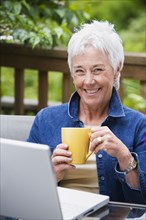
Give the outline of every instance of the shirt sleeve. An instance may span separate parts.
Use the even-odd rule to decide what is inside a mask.
[[[120,181],[122,185],[123,191],[125,198],[130,198],[132,203],[137,203],[146,204],[146,171],[145,167],[146,163],[146,151],[144,152],[141,153],[143,154],[138,154],[134,152],[132,152],[132,154],[134,158],[137,162],[138,163],[137,167],[139,176],[140,188],[132,188],[127,182],[126,175],[127,177],[126,172],[121,171],[120,172],[118,166],[119,168],[118,162],[115,167],[115,171],[119,180]],[[144,166],[141,166],[141,162],[139,161],[143,161],[144,164],[145,162]]]
[[[124,182],[131,188],[129,189],[140,190],[140,188],[134,188],[128,183],[127,179],[127,175],[125,171],[121,171],[119,168],[119,164],[117,162],[115,169],[115,171],[117,175],[119,178],[120,182]],[[135,153],[133,152],[131,152],[132,155],[137,162],[137,158]]]
[[[40,113],[38,113],[35,118],[33,123],[28,137],[26,141],[28,142],[39,143],[40,143],[40,134],[39,129],[40,131],[39,122],[39,117]]]

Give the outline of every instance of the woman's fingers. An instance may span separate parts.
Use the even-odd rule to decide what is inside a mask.
[[[63,156],[54,156],[53,158],[52,156],[52,161],[54,165],[65,163],[67,163],[71,162],[72,158],[71,160],[71,157]]]
[[[91,132],[90,141],[92,142],[95,138],[102,137],[106,134],[110,134],[111,132],[109,128],[105,126],[101,127],[97,127],[91,128]]]
[[[70,157],[71,156],[71,152],[69,151],[68,150],[68,145],[64,144],[61,144],[57,145],[57,146],[54,150],[52,156],[52,158],[58,156],[63,156]]]
[[[76,167],[73,165],[65,163],[61,163],[59,164],[58,164],[54,166],[54,170],[56,175],[56,178],[58,182],[62,180],[64,177],[66,169],[67,170],[75,169]]]
[[[103,150],[107,152],[110,155],[118,158],[122,156],[122,153],[124,156],[124,154],[127,150],[126,146],[115,136],[109,128],[105,126],[106,127],[102,126],[104,127],[98,127],[91,129],[91,137],[90,150],[96,152],[94,153],[98,153],[99,150]]]
[[[51,159],[52,157],[52,161],[53,165],[57,180],[58,181],[62,180],[65,174],[65,171],[70,169],[74,169],[76,167],[68,163],[72,162],[70,161],[72,160],[71,155],[72,154],[69,150],[68,152],[68,145],[64,144],[60,144],[54,149]]]

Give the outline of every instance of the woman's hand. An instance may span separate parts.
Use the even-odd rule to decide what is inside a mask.
[[[106,126],[100,127],[96,126],[98,127],[91,128],[91,136],[90,140],[91,140],[90,146],[90,150],[96,152],[94,153],[98,153],[99,150],[103,150],[113,157],[116,157],[119,163],[121,171],[122,170],[123,170],[128,166],[130,159],[131,161],[132,156],[129,150],[120,139],[115,136],[111,130],[107,127]]]
[[[54,150],[51,158],[52,160],[53,165],[55,173],[56,173],[56,177],[58,182],[62,180],[64,178],[65,172],[65,171],[70,169],[74,169],[75,167],[76,166],[72,165],[68,163],[71,162],[72,158],[71,160],[71,153],[72,152],[68,151],[68,146],[65,144],[59,144]]]
[[[95,152],[93,153],[98,153],[99,150],[103,150],[113,157],[116,157],[118,161],[119,165],[121,171],[124,171],[126,169],[130,162],[132,158],[132,156],[129,150],[120,139],[118,139],[108,127],[104,126],[102,127],[97,127],[91,128],[91,135],[90,139],[91,141],[90,146],[90,150],[93,151]],[[139,184],[138,171],[139,170],[135,169],[133,170],[127,174],[127,181],[131,187],[139,189]]]

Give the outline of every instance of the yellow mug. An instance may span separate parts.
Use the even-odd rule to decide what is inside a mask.
[[[62,128],[62,143],[67,144],[69,148],[67,149],[72,152],[72,156],[71,154],[72,159],[71,164],[85,164],[87,159],[90,155],[89,152],[90,134],[90,128],[83,128],[65,127],[67,128]]]

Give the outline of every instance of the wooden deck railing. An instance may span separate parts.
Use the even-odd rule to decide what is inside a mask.
[[[25,47],[20,45],[8,44],[1,44],[0,49],[0,67],[13,67],[15,70],[14,78],[15,77],[15,86],[14,108],[15,114],[24,114],[24,70],[29,69],[38,70],[39,79],[38,82],[38,104],[36,107],[37,111],[46,106],[48,102],[48,92],[49,88],[48,83],[48,72],[50,71],[59,72],[63,72],[62,91],[62,102],[68,101],[70,96],[72,92],[72,81],[67,63],[67,53],[65,49],[56,49],[52,50],[46,49],[32,49],[29,47]],[[145,92],[146,84],[146,54],[142,53],[125,53],[125,61],[121,79],[126,78],[139,80],[141,85],[141,93],[144,98],[146,98],[146,90]],[[121,86],[119,92],[122,100],[123,96],[123,88],[121,82]]]

